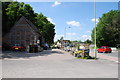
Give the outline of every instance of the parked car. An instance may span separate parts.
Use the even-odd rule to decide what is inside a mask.
[[[12,50],[23,51],[25,50],[25,47],[20,45],[21,44],[14,44],[16,45],[11,47]]]
[[[97,49],[98,53],[101,52],[105,52],[103,53],[107,52],[111,53],[112,51],[110,47],[106,46],[102,46],[101,48]]]

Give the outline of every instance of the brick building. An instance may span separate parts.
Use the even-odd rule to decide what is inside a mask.
[[[10,32],[5,35],[2,39],[2,42],[8,44],[10,46],[14,46],[15,44],[19,44],[25,46],[25,47],[31,44],[37,44],[35,43],[40,42],[41,44],[42,40],[42,37],[40,33],[34,24],[23,16],[22,16],[15,25],[11,28]]]

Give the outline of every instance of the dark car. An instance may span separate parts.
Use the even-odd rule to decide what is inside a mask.
[[[15,44],[15,46],[12,46],[11,49],[13,50],[20,51],[24,51],[25,49],[25,47],[20,45],[21,44]]]
[[[101,52],[105,52],[103,53],[107,52],[111,53],[112,51],[110,47],[106,46],[102,46],[101,48],[97,49],[98,53]]]

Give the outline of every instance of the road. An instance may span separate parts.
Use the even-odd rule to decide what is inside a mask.
[[[13,55],[10,57],[9,55],[9,58],[4,58],[6,59],[2,60],[2,71],[3,69],[2,76],[4,78],[117,78],[118,76],[118,63],[113,62],[108,60],[103,59],[93,60],[78,59],[73,57],[70,53],[61,50],[55,49],[51,50],[50,50],[38,53],[29,53],[25,55],[22,54],[23,53],[16,53],[19,55]],[[21,54],[24,56],[22,57],[20,56]]]

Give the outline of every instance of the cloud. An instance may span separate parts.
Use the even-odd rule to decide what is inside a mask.
[[[91,40],[91,36],[89,35],[82,35],[81,38],[82,36],[82,41],[86,41],[87,39]]]
[[[69,24],[67,25],[78,27],[80,26],[80,23],[76,21],[69,21],[65,23]]]
[[[89,37],[86,35],[82,35],[83,38]]]
[[[53,7],[60,5],[61,3],[57,1],[56,0],[52,6]]]
[[[63,34],[57,35],[56,33],[54,40],[55,41],[59,40],[62,36],[63,37],[65,36]]]
[[[70,36],[77,35],[76,33],[75,33],[67,33],[67,35],[72,35]]]
[[[55,25],[55,23],[54,23],[52,18],[47,18],[47,20],[51,22],[51,23]]]
[[[86,33],[91,33],[91,31],[86,31]]]
[[[98,17],[97,19],[96,17],[96,23],[100,22],[99,21]],[[95,18],[94,18],[90,20],[93,22],[95,22]]]

